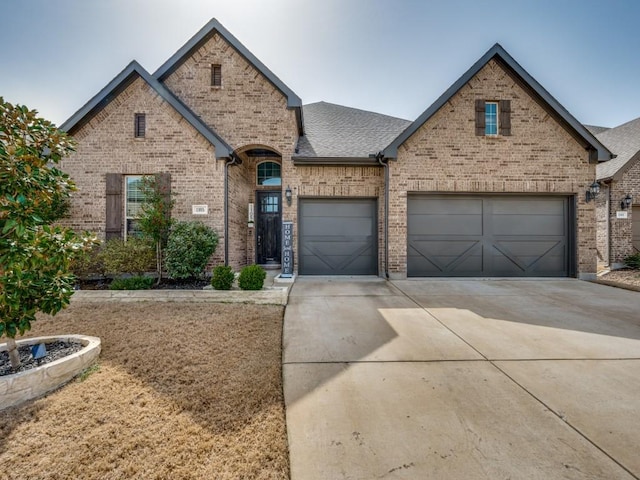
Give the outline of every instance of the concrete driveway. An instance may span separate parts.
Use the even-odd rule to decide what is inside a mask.
[[[285,315],[284,342],[284,384],[292,480],[328,479],[640,479],[640,293],[573,280],[412,280],[388,282],[377,278],[302,278],[297,280],[291,292]]]

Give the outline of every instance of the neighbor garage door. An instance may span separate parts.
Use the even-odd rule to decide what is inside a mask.
[[[407,270],[408,276],[568,276],[571,272],[572,242],[570,204],[569,197],[549,196],[473,196],[451,195],[444,196],[414,195],[408,197],[408,243]]]
[[[299,273],[309,275],[377,275],[377,236],[376,203],[375,199],[301,199],[299,206]]]

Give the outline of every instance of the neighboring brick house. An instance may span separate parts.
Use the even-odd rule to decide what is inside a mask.
[[[175,196],[174,217],[184,220],[201,220],[220,232],[221,242],[213,263],[225,262],[237,268],[250,263],[280,265],[282,221],[293,221],[295,269],[301,274],[383,275],[395,278],[415,276],[594,276],[596,268],[595,202],[586,202],[585,193],[595,180],[597,162],[609,160],[611,153],[498,45],[494,46],[414,122],[323,102],[307,105],[214,19],[152,75],[134,61],[61,127],[78,139],[78,150],[61,164],[77,183],[80,191],[72,206],[72,226],[98,232],[103,238],[124,237],[135,227],[135,213],[140,201],[136,183],[140,175],[161,174]]]
[[[594,130],[594,127],[589,127],[600,141],[617,157],[612,160],[597,166],[597,179],[600,184],[600,193],[597,199],[597,241],[599,262],[611,268],[623,268],[625,257],[640,251],[640,117],[615,128]]]

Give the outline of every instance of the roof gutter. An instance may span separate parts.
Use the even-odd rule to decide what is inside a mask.
[[[377,154],[366,157],[292,157],[294,165],[342,165],[365,166],[378,166]]]
[[[388,240],[389,236],[388,234],[389,230],[389,171],[388,158],[385,158],[382,152],[379,152],[372,157],[384,168],[385,175],[384,178],[384,224],[383,228],[384,230],[383,234],[384,238],[384,278],[388,280],[389,278],[389,271],[388,267],[389,261],[389,244]]]
[[[229,266],[229,219],[228,204],[229,188],[228,167],[234,165],[238,165],[242,162],[239,157],[234,153],[231,153],[225,163],[224,180],[224,233],[225,243],[224,260],[225,266]]]

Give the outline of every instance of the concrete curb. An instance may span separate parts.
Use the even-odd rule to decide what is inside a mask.
[[[640,287],[610,280],[597,279],[595,280],[591,280],[592,283],[595,283],[608,286],[624,289],[632,291],[640,292]]]

